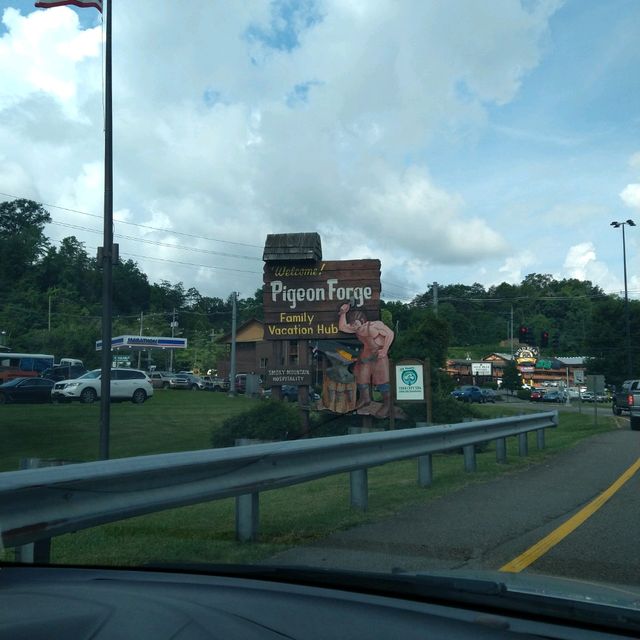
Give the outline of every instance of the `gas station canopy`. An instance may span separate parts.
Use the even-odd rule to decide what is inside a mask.
[[[187,346],[187,339],[183,338],[169,337],[160,337],[133,335],[124,335],[111,338],[111,350],[126,349],[135,349],[139,350],[156,349],[185,349]],[[96,341],[96,351],[102,350],[102,340]]]

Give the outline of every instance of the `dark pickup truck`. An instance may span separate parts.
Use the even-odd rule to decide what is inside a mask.
[[[629,395],[630,426],[631,430],[640,431],[640,390],[633,390]]]
[[[612,399],[612,410],[615,415],[621,415],[623,411],[630,411],[631,406],[630,399],[634,393],[640,393],[640,380],[625,380],[619,389],[617,389]]]

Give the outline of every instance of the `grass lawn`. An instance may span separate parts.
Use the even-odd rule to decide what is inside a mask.
[[[349,475],[342,474],[279,490],[265,492],[260,495],[260,543],[242,544],[235,541],[234,499],[222,500],[135,518],[59,537],[52,542],[52,561],[58,563],[120,565],[172,562],[231,562],[246,563],[265,558],[280,550],[322,538],[334,531],[389,516],[402,507],[431,500],[472,483],[481,482],[505,473],[512,473],[537,463],[595,433],[615,428],[615,421],[607,416],[596,428],[584,415],[562,414],[559,428],[547,430],[545,451],[537,451],[535,435],[530,434],[528,458],[518,458],[516,438],[508,442],[508,465],[496,464],[494,446],[477,456],[477,473],[464,473],[462,456],[456,453],[434,455],[434,483],[428,490],[418,487],[415,459],[372,468],[369,473],[369,509],[365,514],[349,507]],[[113,405],[112,446],[113,457],[207,448],[211,432],[225,417],[249,407],[254,401],[244,398],[231,399],[221,394],[168,391],[158,393],[148,405],[136,406],[129,403]],[[4,445],[1,460],[4,470],[16,468],[19,457],[30,456],[88,460],[97,458],[99,406],[60,405],[56,406],[0,407],[0,434]],[[482,416],[508,415],[517,411],[499,405],[477,407]]]
[[[232,398],[220,393],[167,390],[156,390],[152,399],[140,405],[129,402],[111,404],[110,457],[114,458],[210,448],[211,431],[226,418],[243,411],[257,401],[240,396]],[[0,407],[0,471],[18,470],[21,457],[53,458],[82,461],[96,460],[99,456],[100,404],[96,403],[90,405],[74,404],[4,405]]]

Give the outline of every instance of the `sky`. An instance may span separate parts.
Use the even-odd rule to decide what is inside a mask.
[[[639,226],[625,230],[630,297],[640,297],[640,4],[637,0],[447,0],[275,0],[175,2],[115,2],[113,17],[114,227],[122,258],[135,260],[152,282],[181,282],[207,296],[253,295],[262,282],[262,251],[268,233],[319,232],[325,260],[380,258],[383,298],[408,301],[434,283],[518,283],[530,272],[588,279],[610,293],[623,292],[622,232],[609,222],[635,219]],[[54,220],[45,230],[54,244],[74,234],[92,255],[102,241],[104,150],[104,29],[99,11],[66,7],[43,10],[24,0],[0,0],[0,201],[21,197],[43,202]]]

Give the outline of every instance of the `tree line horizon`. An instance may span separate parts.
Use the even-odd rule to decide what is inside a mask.
[[[623,297],[606,293],[591,281],[568,278],[558,280],[548,274],[531,273],[518,284],[503,283],[487,287],[479,283],[438,285],[438,305],[434,307],[433,284],[410,301],[381,300],[381,319],[397,333],[390,355],[394,359],[409,357],[428,358],[435,370],[443,366],[451,352],[493,350],[508,344],[512,325],[514,344],[518,344],[518,326],[530,327],[536,337],[547,331],[553,344],[543,349],[545,356],[587,356],[589,373],[604,374],[608,382],[617,384],[626,378],[626,359]],[[71,235],[55,246],[43,231],[52,218],[43,206],[29,199],[0,202],[0,332],[4,332],[5,343],[16,351],[52,353],[58,358],[66,356],[82,358],[89,366],[99,366],[99,357],[94,342],[100,338],[102,276],[95,257],[88,256],[84,243]],[[226,347],[216,342],[216,337],[231,332],[233,292],[227,298],[204,296],[194,287],[186,288],[183,282],[151,282],[134,260],[119,260],[113,269],[113,335],[139,334],[142,319],[144,335],[171,335],[170,322],[178,320],[177,335],[188,338],[189,349],[175,354],[177,367],[211,368],[225,353]],[[252,318],[263,319],[261,286],[253,296],[237,299],[238,326]],[[640,335],[640,301],[630,299],[631,336]],[[638,345],[632,339],[632,363],[637,364]]]

